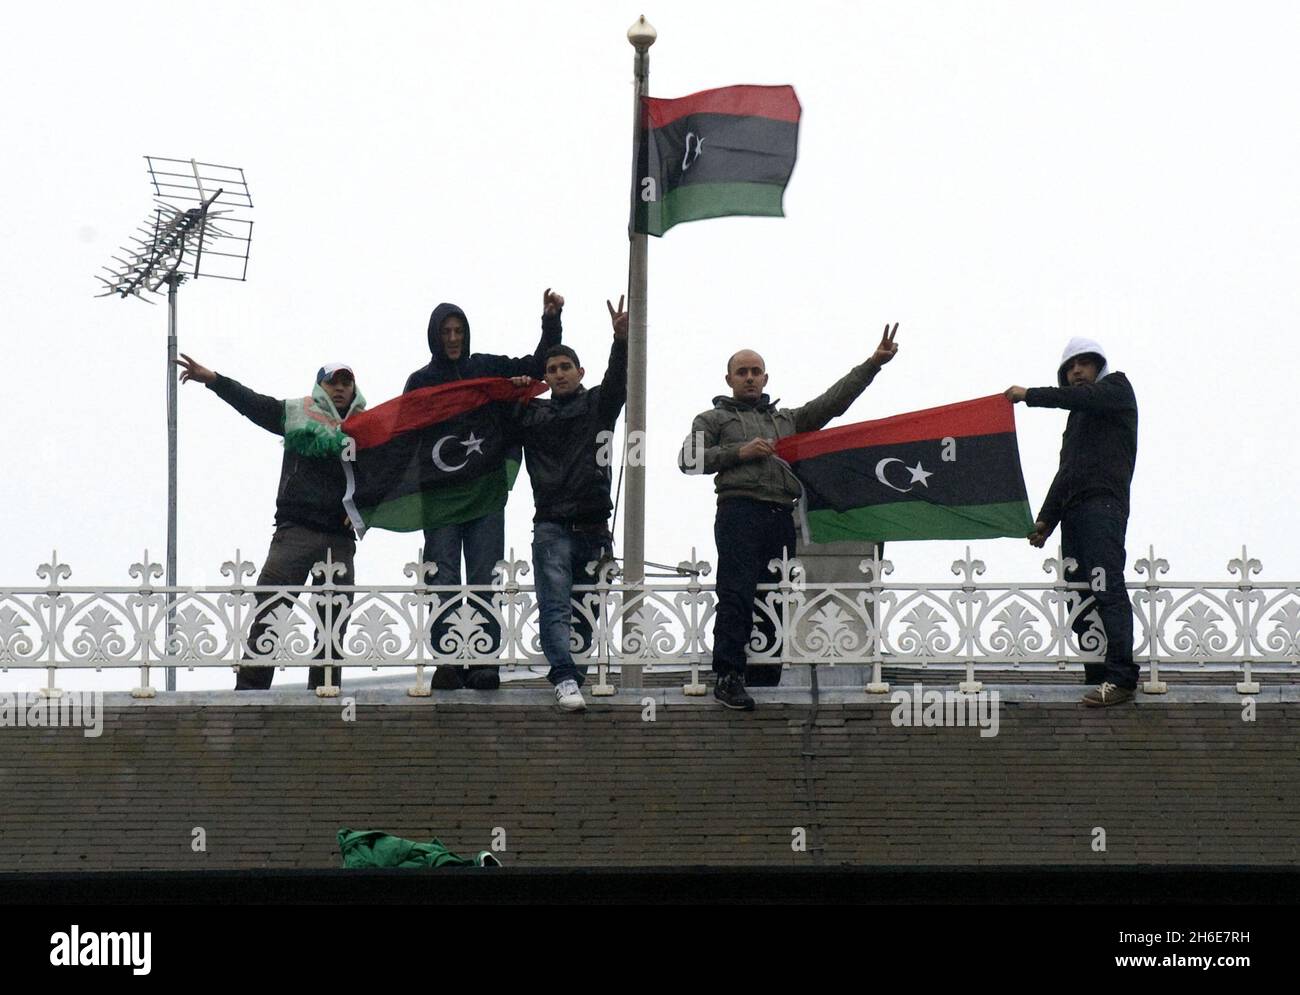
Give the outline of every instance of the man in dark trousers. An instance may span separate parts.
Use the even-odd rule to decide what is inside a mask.
[[[441,303],[431,313],[427,332],[431,361],[409,376],[403,392],[474,378],[527,376],[538,380],[543,377],[547,350],[561,342],[563,297],[547,288],[543,295],[542,336],[533,354],[517,358],[471,351],[470,326],[464,311],[454,304]],[[504,554],[504,505],[474,519],[425,530],[422,558],[438,567],[430,582],[437,585],[459,585],[461,581],[461,559],[464,555],[467,584],[478,587],[483,598],[490,603],[494,569]],[[472,688],[491,691],[499,687],[499,670],[495,667],[466,668],[444,665],[436,668],[430,683],[440,689]],[[435,625],[433,634],[434,650],[449,627],[446,620],[456,606],[450,605]],[[486,627],[494,652],[500,641],[499,626],[490,617]]]
[[[310,576],[314,565],[330,556],[344,570],[334,578],[335,585],[352,586],[356,538],[342,504],[347,482],[340,457],[344,438],[339,426],[346,417],[365,408],[365,399],[357,388],[351,367],[332,363],[318,370],[312,395],[284,401],[258,394],[236,381],[216,373],[182,353],[180,381],[202,383],[255,424],[284,438],[284,453],[277,497],[274,534],[257,586],[299,586]],[[290,600],[272,597],[260,603],[250,632],[247,659],[267,656],[273,640],[268,637],[276,610],[289,608]],[[235,690],[265,690],[271,687],[275,666],[244,666],[238,668]],[[310,667],[307,686],[312,690],[324,685],[324,666]],[[339,638],[333,645],[333,657],[340,658],[345,622],[339,625]],[[322,634],[316,657],[324,660],[327,636]],[[335,666],[332,676],[338,684],[342,669]],[[312,577],[313,586],[324,582],[324,578]]]
[[[554,687],[557,706],[571,712],[587,707],[580,690],[587,668],[576,664],[571,653],[572,587],[593,581],[585,572],[587,563],[612,560],[612,539],[608,522],[612,510],[609,441],[626,397],[628,315],[621,299],[617,310],[607,301],[613,328],[613,340],[603,383],[588,391],[581,383],[585,372],[574,349],[560,344],[549,348],[545,363],[545,378],[551,397],[535,399],[515,409],[535,502],[533,560],[542,649],[550,666],[548,679]],[[582,643],[590,643],[591,625],[580,612],[576,626]],[[514,383],[526,386],[528,377],[518,377]]]
[[[1133,660],[1133,619],[1124,578],[1126,531],[1137,445],[1138,410],[1134,390],[1124,373],[1110,370],[1102,346],[1086,338],[1073,338],[1066,347],[1058,371],[1058,387],[1027,388],[1012,386],[1005,392],[1009,401],[1069,410],[1057,472],[1028,541],[1040,549],[1059,522],[1062,528],[1062,555],[1078,563],[1066,579],[1089,583],[1106,637],[1105,664],[1085,664],[1085,681],[1095,687],[1084,695],[1083,703],[1091,707],[1108,707],[1133,700],[1140,670]],[[1072,628],[1080,637],[1090,628],[1089,618],[1076,617]]]
[[[714,474],[718,500],[714,537],[718,553],[717,598],[713,642],[714,697],[727,708],[752,710],[756,705],[747,691],[747,646],[755,623],[755,594],[771,560],[794,554],[796,543],[793,510],[803,490],[788,465],[773,455],[778,438],[819,429],[845,411],[896,353],[896,325],[886,329],[874,353],[819,397],[799,408],[778,408],[763,390],[769,379],[761,355],[745,349],[729,358],[725,380],[733,393],[713,398],[713,408],[697,416],[678,457],[682,472]],[[775,686],[780,682],[781,665],[755,665],[749,677],[751,686]],[[757,623],[770,645],[776,634],[772,621],[760,612]]]

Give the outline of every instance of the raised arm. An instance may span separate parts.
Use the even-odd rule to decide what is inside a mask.
[[[181,368],[180,378],[182,383],[193,381],[202,383],[242,414],[261,427],[277,435],[284,435],[284,406],[283,401],[257,393],[234,380],[216,373],[200,364],[187,355],[181,354],[182,358],[175,361],[177,366]]]
[[[602,421],[613,425],[626,401],[627,390],[628,328],[628,314],[623,309],[625,297],[621,296],[617,310],[608,299],[607,304],[613,329],[613,339],[606,372],[599,388],[598,413]]]
[[[562,339],[562,327],[561,314],[564,303],[564,297],[548,288],[543,293],[544,309],[541,323],[542,333],[536,349],[532,355],[514,358],[502,355],[480,354],[480,360],[484,365],[487,375],[512,377],[525,376],[541,380],[545,373],[546,353],[552,346],[560,344]]]
[[[813,431],[821,428],[833,418],[843,414],[862,392],[874,379],[880,369],[894,358],[898,348],[894,340],[898,326],[896,322],[892,329],[887,325],[875,352],[863,363],[857,366],[820,396],[793,411],[797,432]]]

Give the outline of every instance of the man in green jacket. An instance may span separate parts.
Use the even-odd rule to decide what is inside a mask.
[[[821,396],[799,408],[776,408],[764,391],[769,379],[762,356],[751,350],[740,350],[730,358],[725,379],[732,393],[715,397],[712,409],[697,416],[679,455],[679,467],[686,473],[714,474],[718,505],[714,531],[719,563],[716,578],[717,603],[713,642],[713,670],[717,676],[714,697],[728,708],[752,710],[755,702],[746,691],[746,649],[754,623],[754,603],[757,587],[770,561],[795,550],[793,510],[802,490],[791,469],[773,453],[776,440],[792,434],[817,430],[845,411],[896,353],[896,325],[886,329],[873,355],[848,373]],[[774,686],[780,682],[780,665],[754,666],[750,681],[752,686]],[[756,622],[768,645],[775,639],[775,627],[766,614],[760,613]]]

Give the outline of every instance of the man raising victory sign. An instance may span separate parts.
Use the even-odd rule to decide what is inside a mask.
[[[777,438],[817,430],[845,411],[896,353],[896,324],[887,326],[873,354],[817,398],[799,408],[776,408],[764,391],[768,381],[764,360],[757,352],[745,349],[729,357],[725,379],[732,394],[714,397],[712,409],[697,416],[679,454],[679,467],[686,473],[714,474],[718,503],[714,534],[718,552],[717,601],[713,646],[713,668],[717,676],[714,696],[727,708],[753,710],[754,702],[746,691],[746,649],[754,622],[754,598],[769,561],[795,552],[794,507],[803,489],[788,466],[773,454]],[[776,686],[780,680],[780,665],[754,666],[751,683],[755,686]],[[775,637],[773,624],[762,614],[757,621],[769,644]]]

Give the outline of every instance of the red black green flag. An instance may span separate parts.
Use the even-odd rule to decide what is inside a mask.
[[[795,164],[801,107],[792,86],[740,85],[704,91],[676,99],[642,97],[640,138],[635,151],[632,227],[635,232],[659,236],[679,222],[731,215],[783,216],[782,196]]]
[[[518,470],[519,458],[510,438],[509,413],[515,403],[545,391],[544,382],[516,388],[506,378],[479,378],[415,390],[348,418],[342,425],[343,432],[353,440],[355,453],[343,453],[348,485],[343,505],[359,535],[370,527],[412,532],[471,520],[503,508]]]
[[[777,442],[776,453],[790,465],[803,485],[806,528],[810,541],[962,539],[1027,536],[1034,530],[1018,452],[1012,403],[1000,394],[872,421],[786,437]]]

